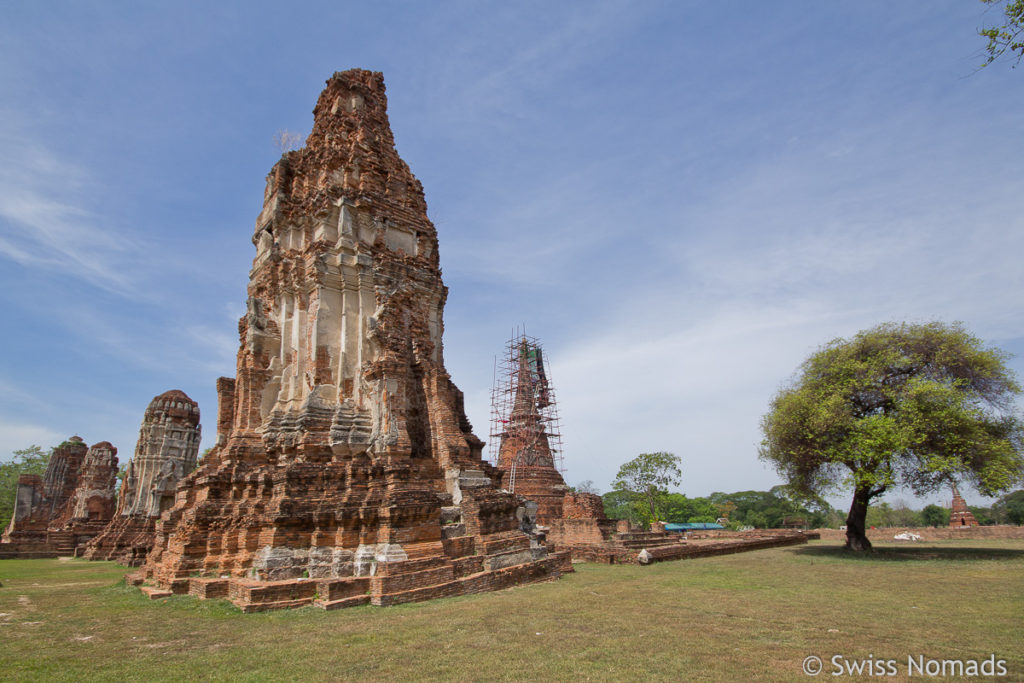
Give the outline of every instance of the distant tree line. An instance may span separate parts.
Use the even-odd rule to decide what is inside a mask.
[[[800,501],[790,496],[785,486],[777,486],[768,491],[743,491],[732,493],[716,492],[704,497],[689,497],[681,493],[664,493],[658,507],[660,521],[671,523],[712,523],[724,517],[728,519],[728,528],[778,528],[788,525],[815,528],[842,524],[843,514],[822,501]],[[652,520],[648,507],[638,503],[628,491],[614,490],[603,495],[605,513],[612,519],[626,519],[636,524],[648,525]]]
[[[943,527],[949,524],[951,509],[933,504],[926,505],[920,510],[911,509],[904,501],[897,501],[892,504],[884,502],[869,508],[867,515],[867,525],[877,527]],[[990,506],[968,506],[978,523],[984,525],[1008,524],[1013,525],[1024,525],[1024,490],[1019,490],[1003,496]]]
[[[749,527],[764,529],[796,525],[802,519],[806,528],[839,528],[845,521],[845,513],[832,507],[826,501],[801,502],[795,499],[783,484],[767,491],[715,492],[706,497],[689,497],[680,493],[666,493],[660,504],[660,521],[675,523],[716,522],[730,503],[735,507],[728,513],[729,529]],[[912,509],[903,501],[881,503],[868,509],[867,520],[868,527],[943,527],[949,524],[951,510],[931,503],[920,509]],[[990,507],[968,506],[980,525],[1008,524],[1024,526],[1024,489],[1002,496]],[[625,519],[637,524],[649,524],[651,520],[646,505],[638,505],[629,492],[611,491],[603,495],[605,512],[611,519]]]

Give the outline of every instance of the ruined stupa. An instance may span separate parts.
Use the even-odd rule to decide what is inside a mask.
[[[953,497],[951,505],[951,512],[949,526],[955,528],[964,528],[968,527],[979,526],[979,524],[960,493],[955,483],[952,484]]]
[[[90,449],[80,437],[74,436],[53,449],[45,474],[41,479],[38,475],[24,475],[19,478],[14,514],[2,540],[6,547],[0,547],[0,554],[25,557],[38,556],[69,555],[103,529],[113,515],[117,468],[117,449],[107,441],[99,442]]]
[[[536,338],[517,333],[508,343],[492,397],[492,444],[498,444],[496,464],[502,474],[502,487],[538,503],[537,522],[546,526],[562,517],[564,497],[568,488],[556,465],[560,458],[561,442],[553,388],[550,384],[542,347]]]
[[[79,482],[83,462],[89,447],[79,436],[73,436],[53,449],[46,471],[41,479],[36,475],[22,475],[19,479],[13,516],[1,539],[6,543],[33,544],[46,545],[48,531],[54,518],[63,513]]]
[[[51,529],[72,533],[76,549],[83,545],[102,531],[112,519],[115,509],[118,466],[117,449],[109,442],[104,441],[94,444],[89,448],[83,461],[78,484],[65,506],[51,521]]]
[[[497,472],[481,459],[482,442],[473,435],[458,392],[443,365],[442,314],[447,292],[441,280],[436,230],[427,217],[422,187],[396,152],[387,117],[383,79],[380,73],[351,69],[330,78],[314,109],[314,125],[303,149],[286,153],[269,174],[253,240],[257,251],[249,279],[247,313],[240,321],[236,379],[218,380],[218,439],[214,450],[178,489],[177,502],[159,520],[155,545],[136,581],[149,581],[149,595],[190,592],[201,597],[227,596],[247,611],[314,603],[327,608],[367,603],[387,604],[498,589],[519,583],[553,578],[570,569],[568,554],[549,555],[533,534],[532,511],[521,498],[496,488]]]
[[[118,498],[116,514],[103,531],[89,542],[82,555],[90,559],[111,560],[134,566],[140,565],[153,545],[156,522],[162,512],[174,504],[177,485],[196,465],[201,437],[199,405],[180,390],[171,390],[153,398],[144,414],[134,455],[128,465]]]

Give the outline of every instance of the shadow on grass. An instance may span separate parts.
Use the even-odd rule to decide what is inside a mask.
[[[807,546],[791,549],[790,552],[803,557],[869,562],[884,561],[937,561],[1009,560],[1024,559],[1024,550],[1020,549],[947,547],[931,546],[909,546],[875,546],[870,552],[852,552],[840,546]]]

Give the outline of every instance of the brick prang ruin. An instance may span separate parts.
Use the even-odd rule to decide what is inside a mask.
[[[101,532],[113,516],[118,466],[117,449],[107,441],[95,443],[90,449],[79,436],[73,436],[53,449],[45,474],[41,478],[37,475],[23,475],[19,477],[13,518],[0,540],[0,557],[51,557],[76,554],[77,549]]]
[[[139,566],[153,546],[157,518],[174,504],[177,486],[186,475],[195,469],[201,437],[199,405],[180,390],[171,390],[153,398],[144,414],[134,455],[128,465],[118,498],[116,514],[108,526],[84,547],[83,556],[96,560],[114,560],[126,565]]]
[[[442,351],[443,311],[447,291],[441,280],[436,230],[427,217],[422,187],[396,152],[387,114],[382,74],[353,69],[330,77],[314,109],[314,125],[303,149],[286,153],[269,174],[253,239],[256,250],[248,290],[247,314],[240,320],[236,378],[218,380],[218,445],[178,490],[176,504],[158,521],[154,548],[135,582],[146,581],[149,595],[190,592],[201,597],[227,597],[247,611],[312,604],[327,608],[367,603],[388,604],[497,589],[524,582],[551,579],[571,569],[568,554],[549,554],[533,530],[535,506],[494,486],[501,475],[481,459],[482,442],[471,432],[460,393],[445,370]]]
[[[952,486],[953,496],[951,506],[950,522],[948,526],[954,528],[966,528],[979,526],[978,522],[969,508],[966,502],[955,483]]]

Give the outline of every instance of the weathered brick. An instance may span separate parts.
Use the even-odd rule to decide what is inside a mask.
[[[268,176],[263,205],[252,239],[257,251],[250,274],[246,315],[239,322],[240,347],[235,380],[218,380],[218,437],[212,453],[179,487],[175,504],[155,523],[155,541],[142,572],[161,587],[192,577],[227,577],[227,596],[246,611],[314,603],[326,608],[366,602],[386,604],[556,577],[565,567],[544,559],[547,553],[529,520],[524,521],[522,499],[494,487],[501,475],[481,459],[482,442],[472,433],[461,399],[443,364],[443,305],[448,292],[441,281],[436,230],[427,217],[422,187],[395,152],[381,74],[355,70],[333,75],[314,109],[314,125],[303,149],[285,153]],[[505,564],[512,550],[518,565],[487,572],[487,559],[497,554]]]

